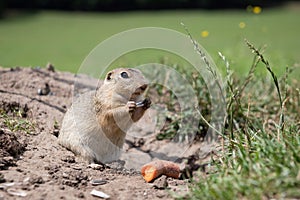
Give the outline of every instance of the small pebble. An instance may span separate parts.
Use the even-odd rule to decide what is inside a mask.
[[[45,87],[43,88],[39,88],[37,92],[39,96],[40,95],[47,95],[51,92],[50,87],[48,83],[45,83]]]
[[[91,180],[90,182],[93,186],[102,185],[106,184],[108,181],[107,180],[99,179],[94,179],[96,180]]]
[[[53,136],[58,137],[59,133],[59,130],[58,129],[54,129],[52,133],[52,135],[55,135]]]
[[[18,196],[23,197],[27,196],[27,193],[26,192],[22,190],[17,190],[12,188],[8,188],[10,189],[7,189],[7,193],[8,193],[13,196]]]
[[[90,163],[88,167],[93,168],[91,169],[103,171],[105,167],[104,166],[104,165],[92,163],[91,164]]]
[[[103,192],[93,189],[90,193],[91,195],[105,199],[107,199],[111,197]]]

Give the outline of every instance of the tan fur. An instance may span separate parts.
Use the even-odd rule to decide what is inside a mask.
[[[152,102],[148,99],[143,100],[142,94],[147,86],[147,81],[138,69],[119,68],[109,72],[106,76],[104,83],[97,91],[89,92],[82,95],[75,101],[65,115],[63,121],[58,140],[61,145],[80,155],[90,163],[96,162],[103,163],[110,162],[118,159],[125,140],[126,132],[134,122],[138,121],[149,107]],[[137,108],[136,103],[141,101],[145,102],[143,106]],[[128,76],[123,77],[120,75],[125,72]]]

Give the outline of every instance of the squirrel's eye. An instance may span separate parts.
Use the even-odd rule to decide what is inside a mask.
[[[128,74],[126,73],[128,72],[122,72],[121,75],[122,78],[129,78]]]

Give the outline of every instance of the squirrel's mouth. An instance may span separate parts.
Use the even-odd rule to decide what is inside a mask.
[[[145,84],[135,90],[134,92],[131,96],[130,100],[133,101],[134,101],[138,100],[140,96],[144,93],[148,86],[149,85]]]

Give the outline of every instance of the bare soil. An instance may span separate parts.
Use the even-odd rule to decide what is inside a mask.
[[[74,92],[74,81],[76,77],[76,89],[83,91],[94,88],[95,79],[82,75],[76,75],[64,72],[57,72],[52,69],[26,68],[14,68],[8,69],[0,68],[0,190],[0,200],[7,199],[99,199],[89,194],[94,188],[109,195],[111,199],[173,199],[175,194],[185,195],[188,191],[189,179],[174,179],[163,176],[152,183],[145,182],[139,171],[139,166],[148,162],[154,158],[151,152],[166,145],[169,141],[157,141],[154,136],[143,139],[134,137],[134,132],[142,132],[147,133],[152,130],[149,114],[141,121],[139,126],[132,129],[128,136],[121,161],[102,166],[97,169],[91,168],[83,161],[57,143],[57,138],[62,120],[67,108],[71,105]],[[191,146],[185,155],[178,160],[187,163],[187,168],[192,175],[199,168],[205,171],[205,163],[211,153],[211,146],[205,142],[198,141]],[[138,160],[130,159],[130,155],[138,155]],[[154,109],[148,112],[156,114]],[[95,185],[92,181],[100,183]]]

